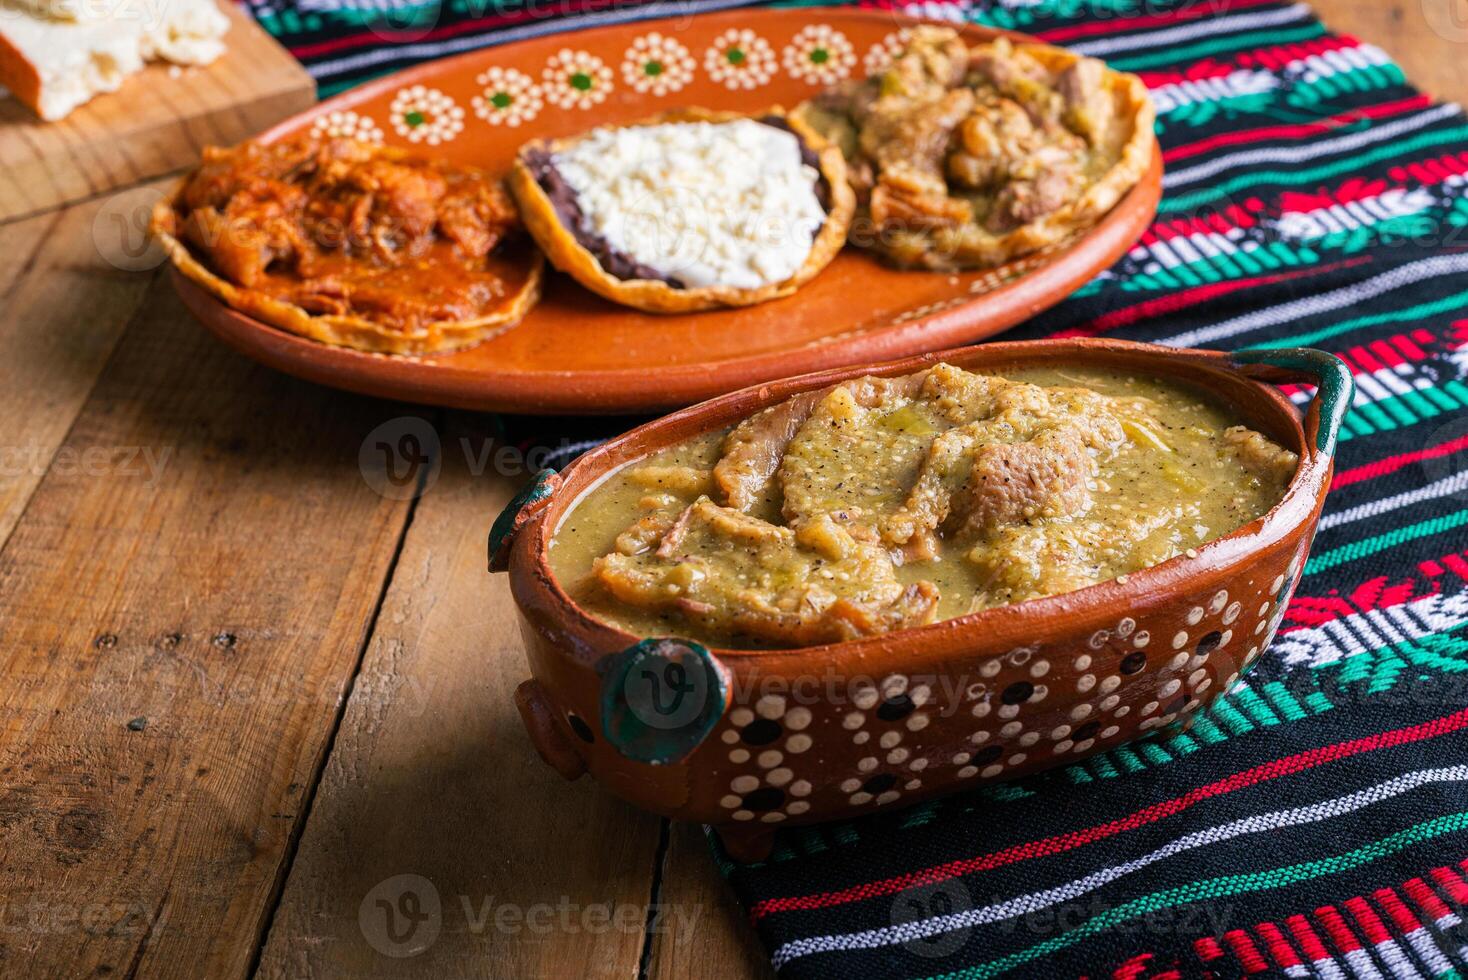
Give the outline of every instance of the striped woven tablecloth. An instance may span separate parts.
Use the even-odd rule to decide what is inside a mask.
[[[1102,335],[1197,347],[1312,345],[1338,352],[1356,372],[1359,395],[1343,430],[1333,495],[1284,627],[1269,652],[1190,733],[1163,736],[1027,780],[852,822],[788,831],[763,865],[721,864],[784,977],[1187,977],[1277,973],[1321,977],[1447,977],[1468,970],[1468,609],[1468,128],[1462,112],[1414,92],[1385,53],[1365,41],[1328,34],[1306,6],[1265,0],[932,0],[902,10],[1028,31],[1142,75],[1155,97],[1168,172],[1157,222],[1127,257],[1075,296],[1006,337]],[[669,15],[667,4],[582,2],[573,16],[551,18],[532,3],[392,5],[394,24],[419,24],[415,42],[388,47],[370,27],[388,0],[250,0],[254,13],[318,75],[324,93],[438,54],[609,20]],[[733,4],[680,2],[677,13]]]

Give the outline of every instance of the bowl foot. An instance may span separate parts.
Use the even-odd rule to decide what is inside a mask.
[[[515,691],[514,700],[534,746],[544,761],[567,780],[575,780],[586,771],[585,761],[569,741],[560,726],[558,713],[551,707],[539,682],[531,678],[519,685]]]
[[[742,863],[749,863],[761,861],[768,857],[773,847],[775,832],[772,828],[723,826],[714,828],[724,849],[731,858]]]

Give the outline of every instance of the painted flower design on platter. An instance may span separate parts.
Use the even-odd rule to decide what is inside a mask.
[[[563,48],[550,58],[542,74],[542,89],[545,100],[564,109],[588,109],[605,100],[613,86],[612,72],[602,59],[588,52]]]
[[[372,118],[349,110],[342,110],[328,113],[314,121],[309,134],[316,138],[343,138],[354,139],[365,143],[380,144],[383,140],[383,131]]]
[[[913,33],[911,28],[903,28],[885,36],[881,41],[871,47],[863,58],[863,67],[866,74],[871,75],[881,72],[891,65],[896,56],[908,43]]]
[[[782,59],[784,66],[791,76],[812,85],[829,85],[848,76],[857,60],[851,44],[844,34],[827,25],[817,24],[803,27],[783,50]]]
[[[398,91],[390,106],[390,117],[394,132],[414,143],[425,143],[431,146],[447,142],[455,138],[464,128],[464,110],[449,96],[437,89],[415,85]]]
[[[776,74],[777,66],[774,51],[767,41],[749,29],[731,29],[718,36],[705,53],[704,66],[711,79],[731,90],[750,90],[766,84]]]
[[[543,107],[544,102],[540,89],[529,76],[515,69],[494,66],[477,76],[476,81],[482,91],[470,101],[476,115],[493,125],[518,126],[535,118]]]
[[[678,91],[691,82],[694,76],[695,63],[687,48],[677,41],[656,31],[636,39],[626,52],[621,66],[624,79],[636,91],[659,96]]]

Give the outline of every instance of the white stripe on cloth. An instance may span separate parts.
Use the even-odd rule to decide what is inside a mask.
[[[1404,938],[1416,953],[1420,960],[1431,970],[1434,977],[1447,974],[1452,968],[1452,964],[1432,940],[1431,935],[1425,927],[1420,927],[1404,934]]]
[[[861,932],[809,937],[784,944],[770,956],[776,971],[794,959],[823,952],[850,949],[869,949],[910,942],[957,930],[1025,915],[1076,898],[1135,871],[1181,853],[1243,836],[1308,824],[1343,816],[1425,786],[1443,783],[1468,782],[1468,766],[1454,766],[1410,772],[1354,793],[1302,807],[1251,816],[1180,837],[1153,852],[1062,885],[995,904]]]
[[[1184,106],[1204,102],[1209,102],[1265,93],[1278,88],[1282,82],[1278,76],[1268,71],[1240,69],[1221,77],[1166,83],[1150,90],[1158,116],[1165,116]]]
[[[1344,204],[1334,204],[1305,211],[1285,211],[1278,220],[1277,226],[1281,235],[1290,240],[1305,240],[1362,228],[1429,210],[1436,202],[1435,196],[1425,188],[1393,187],[1373,197],[1361,199]]]
[[[1321,520],[1318,526],[1321,531],[1334,527],[1377,516],[1422,502],[1448,496],[1468,494],[1468,469],[1436,481],[1426,486],[1387,497],[1370,501],[1343,511],[1327,514]]]
[[[1302,668],[1317,669],[1383,647],[1412,643],[1424,637],[1450,631],[1468,622],[1468,592],[1449,596],[1435,594],[1407,603],[1348,614],[1316,626],[1292,630],[1278,636],[1270,648],[1270,655],[1290,671]]]
[[[1281,87],[1284,77],[1314,81],[1365,68],[1389,64],[1391,58],[1381,49],[1369,44],[1358,44],[1352,48],[1344,48],[1292,61],[1281,71],[1238,69],[1225,76],[1163,83],[1150,90],[1159,117],[1165,116],[1186,105],[1223,100],[1268,92]]]
[[[1342,153],[1380,142],[1384,142],[1460,114],[1462,109],[1456,104],[1447,103],[1408,117],[1345,136],[1316,141],[1301,145],[1248,150],[1219,157],[1191,167],[1164,173],[1163,186],[1170,189],[1207,178],[1229,168],[1275,162],[1297,163],[1337,153]]]
[[[1350,980],[1334,958],[1327,957],[1322,959],[1312,960],[1311,964],[1320,980]]]
[[[1392,938],[1386,938],[1372,945],[1376,955],[1388,968],[1397,980],[1428,980],[1430,979],[1419,971],[1399,942]]]
[[[1344,204],[1334,204],[1305,211],[1284,211],[1273,223],[1281,239],[1293,243],[1313,241],[1331,235],[1375,226],[1383,222],[1422,213],[1432,208],[1436,202],[1434,195],[1426,189],[1391,188],[1378,196]],[[1150,274],[1182,265],[1179,242],[1186,241],[1188,245],[1210,259],[1242,252],[1246,254],[1264,247],[1258,240],[1247,238],[1244,229],[1232,228],[1226,233],[1215,231],[1195,232],[1166,239],[1173,247],[1157,247],[1157,243],[1134,246],[1128,254],[1134,262],[1143,263],[1140,272]]]
[[[1322,294],[1308,297],[1240,316],[1209,326],[1185,332],[1159,341],[1163,345],[1178,347],[1195,347],[1248,332],[1350,307],[1358,303],[1398,289],[1435,278],[1448,276],[1468,271],[1468,253],[1435,256],[1403,265],[1371,278]]]
[[[1355,975],[1360,980],[1386,980],[1373,963],[1370,954],[1362,947],[1343,952],[1343,956]]]
[[[398,13],[438,7],[441,0],[297,0],[297,9],[304,12],[329,14],[347,11],[359,12],[364,11],[389,12]]]
[[[1312,17],[1311,9],[1306,4],[1295,4],[1285,9],[1212,18],[1172,28],[1067,45],[1070,50],[1093,56],[1170,45],[1193,38],[1279,25]]]

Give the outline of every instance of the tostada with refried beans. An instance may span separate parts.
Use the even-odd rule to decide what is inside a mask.
[[[855,205],[840,150],[776,108],[755,116],[688,108],[629,125],[597,128],[571,139],[531,141],[521,148],[509,182],[527,227],[554,266],[609,300],[649,312],[676,313],[751,305],[792,293],[828,265],[844,244]]]

